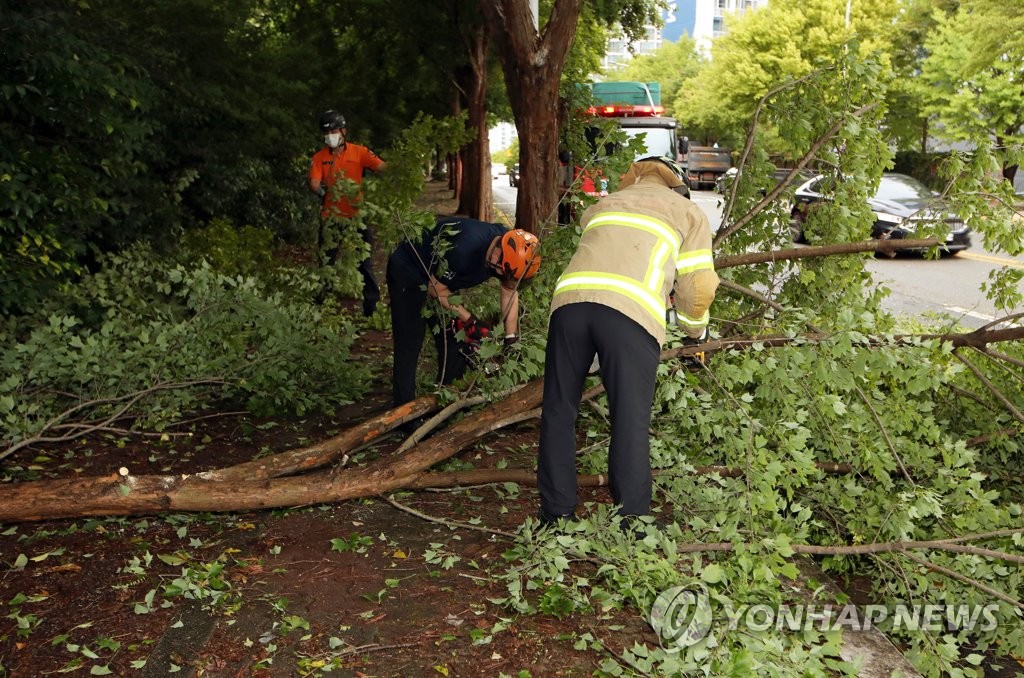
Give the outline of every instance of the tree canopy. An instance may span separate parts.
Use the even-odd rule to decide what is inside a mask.
[[[828,64],[835,64],[843,50],[851,46],[862,58],[874,54],[880,67],[888,69],[889,59],[884,49],[891,39],[889,26],[899,6],[884,0],[869,0],[855,3],[849,27],[845,26],[845,2],[841,0],[813,0],[809,2],[778,0],[757,11],[727,18],[728,33],[714,42],[710,62],[696,77],[686,82],[674,104],[683,127],[692,131],[691,138],[703,137],[733,146],[743,137],[757,101],[767,92],[781,82],[798,79]]]
[[[1023,22],[1021,10],[1009,10],[986,3],[963,3],[957,11],[939,18],[936,28],[924,43],[929,55],[923,62],[918,87],[925,102],[925,112],[934,117],[937,124],[936,134],[953,141],[973,141],[992,138],[1001,160],[1003,174],[1012,182],[1024,140],[1024,109],[1011,102],[1022,94],[1021,75],[1024,70],[1024,49],[1004,29]]]

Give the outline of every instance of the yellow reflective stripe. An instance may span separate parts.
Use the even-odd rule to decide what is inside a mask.
[[[679,257],[676,262],[676,268],[677,272],[685,273],[705,269],[714,269],[714,262],[711,250],[707,249],[690,251]]]
[[[553,296],[571,290],[602,290],[621,294],[640,304],[664,327],[665,323],[665,309],[664,302],[656,297],[634,279],[619,275],[601,272],[590,272],[585,271],[562,275],[556,284]]]
[[[701,327],[706,326],[709,322],[710,317],[709,315],[709,311],[705,311],[703,315],[698,319],[689,318],[683,314],[677,312],[677,324],[697,327]]]
[[[674,251],[678,251],[681,245],[681,238],[669,225],[662,221],[648,216],[626,213],[608,212],[597,215],[589,222],[582,232],[584,233],[593,228],[604,226],[621,226],[639,229],[652,234],[664,241],[668,242]]]
[[[660,293],[661,287],[664,280],[664,265],[670,253],[670,249],[667,243],[662,243],[652,257],[644,281],[646,287],[653,293]]]

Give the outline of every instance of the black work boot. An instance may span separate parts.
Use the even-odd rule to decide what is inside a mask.
[[[550,526],[555,525],[576,519],[575,513],[571,512],[564,514],[552,514],[541,508],[539,511],[538,517],[539,521],[542,526]]]

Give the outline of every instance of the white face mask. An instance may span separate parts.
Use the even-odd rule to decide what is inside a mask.
[[[341,132],[336,132],[325,135],[324,139],[326,144],[331,148],[336,148],[340,146],[343,138]]]

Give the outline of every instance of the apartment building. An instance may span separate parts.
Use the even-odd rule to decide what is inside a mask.
[[[645,54],[657,50],[664,41],[677,42],[683,34],[692,37],[703,52],[709,54],[712,40],[726,33],[726,16],[731,14],[740,15],[747,11],[767,5],[769,0],[668,0],[667,6],[662,15],[664,26],[660,29],[652,26],[643,40],[632,43],[633,53],[629,50],[630,44],[622,35],[610,39],[603,65],[606,70],[629,60],[634,54]]]

